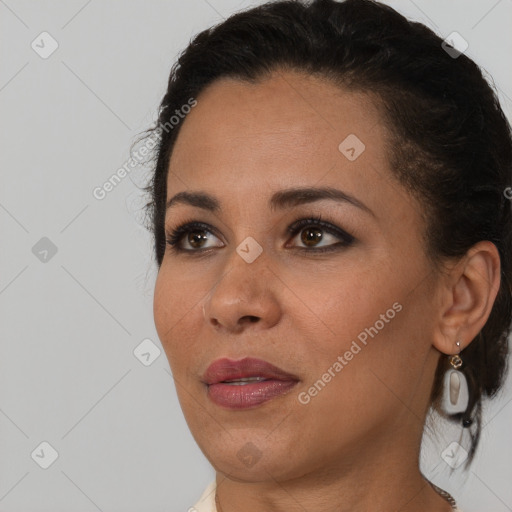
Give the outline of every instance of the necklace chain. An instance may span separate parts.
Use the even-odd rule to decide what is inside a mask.
[[[446,491],[440,488],[431,482],[429,483],[437,493],[447,501],[451,505],[453,510],[457,510],[457,505],[455,499]],[[215,501],[218,512],[223,512],[217,492],[215,494]]]
[[[457,510],[457,505],[455,499],[446,491],[440,488],[431,482],[429,482],[430,484],[437,493],[442,497],[452,506],[453,510]]]

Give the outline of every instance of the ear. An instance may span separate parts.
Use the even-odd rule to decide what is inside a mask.
[[[434,331],[433,345],[441,352],[445,354],[452,354],[459,353],[455,342],[460,339],[460,350],[464,349],[478,334],[484,326],[490,314],[500,286],[500,279],[501,267],[499,253],[495,245],[488,241],[481,241],[473,246],[462,259],[452,266],[442,281],[439,316]]]

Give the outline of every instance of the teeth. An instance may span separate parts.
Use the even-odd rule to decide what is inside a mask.
[[[243,378],[231,380],[224,381],[224,383],[235,385],[244,385],[250,382],[257,382],[266,380],[265,378],[261,377],[250,377],[246,378]]]

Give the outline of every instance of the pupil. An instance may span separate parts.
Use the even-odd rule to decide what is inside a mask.
[[[321,241],[322,237],[322,230],[317,228],[309,228],[302,231],[301,237],[302,241],[305,245],[312,246]]]
[[[202,244],[202,242],[207,240],[207,237],[204,231],[197,231],[193,232],[189,232],[188,240],[191,246],[196,247],[200,247]]]

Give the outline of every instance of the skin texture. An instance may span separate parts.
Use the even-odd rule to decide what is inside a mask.
[[[184,121],[169,166],[168,199],[182,191],[205,192],[217,198],[221,207],[216,213],[178,202],[167,211],[166,234],[188,220],[202,222],[213,227],[202,254],[176,252],[168,245],[157,279],[154,298],[155,325],[175,378],[180,403],[193,436],[217,472],[218,495],[223,512],[254,511],[448,511],[451,507],[430,488],[417,469],[421,437],[436,365],[441,354],[455,354],[457,338],[463,348],[476,336],[488,317],[499,286],[499,256],[493,243],[481,242],[460,261],[449,264],[440,273],[427,258],[422,236],[425,229],[421,205],[395,180],[387,162],[386,128],[371,96],[343,90],[324,80],[292,71],[280,71],[254,85],[225,78],[212,84],[197,98],[198,104]],[[206,369],[217,358],[239,359],[249,356],[263,359],[300,378],[292,391],[252,409],[228,410],[212,403],[200,378]],[[301,241],[301,231],[292,236],[286,230],[295,220],[318,216],[354,236],[354,242],[330,252],[316,253]],[[327,199],[273,210],[269,206],[270,197],[277,191],[299,187],[334,187],[364,203],[372,213],[349,203]],[[396,302],[402,307],[352,359],[305,405],[298,400],[351,346],[361,332],[377,323]],[[351,133],[365,143],[365,150],[352,162],[337,147]],[[254,262],[248,264],[235,250],[250,235],[264,250]],[[245,447],[257,460],[249,466],[236,454]],[[324,230],[321,247],[340,242]],[[181,246],[193,249],[184,236]]]

